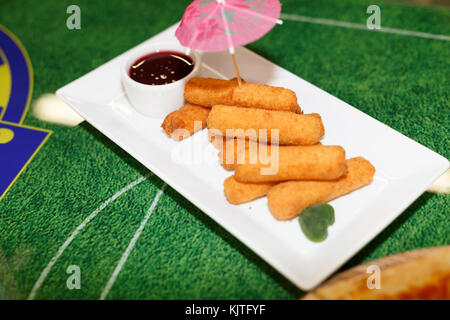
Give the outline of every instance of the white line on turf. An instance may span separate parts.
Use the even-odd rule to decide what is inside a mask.
[[[388,33],[409,36],[425,38],[437,40],[450,41],[450,36],[444,35],[427,33],[408,30],[399,29],[386,27],[381,27],[381,29],[375,29],[371,30],[367,28],[366,24],[361,24],[349,22],[330,19],[318,18],[292,14],[281,14],[280,18],[285,20],[298,21],[308,23],[327,25],[363,30]]]
[[[137,230],[129,244],[122,256],[119,262],[113,272],[100,296],[100,300],[104,300],[108,294],[114,283],[121,270],[126,262],[128,257],[137,241],[145,226],[152,213],[156,207],[157,204],[167,185],[164,183],[162,187],[158,192],[145,216]]]
[[[41,286],[53,266],[64,251],[71,243],[80,231],[93,219],[109,204],[115,200],[120,196],[139,184],[150,176],[150,174],[149,174],[137,179],[126,186],[120,190],[115,194],[104,202],[94,211],[78,226],[61,246],[58,250],[56,254],[51,259],[40,275],[38,279],[34,285],[28,297],[28,300],[32,300],[35,296],[37,291]]]

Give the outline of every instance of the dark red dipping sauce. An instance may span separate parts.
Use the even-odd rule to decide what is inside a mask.
[[[193,70],[194,64],[192,58],[182,53],[173,51],[161,51],[159,52],[155,52],[142,57],[132,64],[129,70],[129,76],[134,80],[143,84],[156,85],[161,85],[171,83],[181,79],[188,75]]]

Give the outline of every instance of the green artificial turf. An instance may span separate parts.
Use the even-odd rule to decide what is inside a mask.
[[[53,130],[53,134],[0,203],[0,298],[18,299],[27,297],[43,269],[75,228],[102,203],[122,188],[143,175],[150,174],[149,178],[111,203],[81,231],[55,264],[36,296],[37,299],[97,299],[162,184],[160,180],[86,122],[72,129],[38,121],[29,111],[25,124]],[[450,42],[291,21],[286,21],[260,40],[247,47],[442,155],[449,158],[449,78]],[[236,239],[171,188],[167,188],[107,297],[111,299],[170,299],[183,298],[230,299],[291,299],[300,297],[303,293]],[[166,28],[179,20],[188,1],[130,1],[0,0],[0,23],[10,29],[23,43],[31,58],[35,76],[33,99],[62,86]],[[372,259],[407,250],[450,243],[449,220],[450,201],[448,196],[425,193],[397,219],[343,267],[346,268]],[[381,6],[382,26],[439,34],[450,35],[450,10],[375,1],[283,0],[283,13],[365,23],[367,5],[374,4]],[[66,28],[66,7],[71,4],[79,4],[82,14],[82,29],[75,32]],[[79,265],[82,274],[80,290],[67,290],[68,265]]]

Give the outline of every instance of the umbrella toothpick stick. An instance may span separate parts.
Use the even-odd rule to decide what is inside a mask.
[[[231,55],[232,57],[235,70],[238,82],[238,85],[241,86],[242,82],[240,75],[238,66],[236,58],[235,53],[232,53]]]
[[[242,86],[243,81],[240,75],[236,55],[235,57],[234,46],[243,46],[260,38],[264,35],[277,24],[283,24],[280,19],[281,5],[279,0],[266,0],[262,1],[244,0],[194,0],[186,10],[175,34],[182,45],[186,47],[203,51],[212,52],[223,51],[228,49],[232,57],[238,85]],[[260,2],[264,3],[264,5],[255,5]]]

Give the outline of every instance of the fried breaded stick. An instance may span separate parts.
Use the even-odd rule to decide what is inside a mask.
[[[226,80],[210,78],[204,78],[194,77],[189,80],[185,87],[184,95],[186,100],[191,103],[209,107],[216,105],[233,105],[243,107],[250,107],[282,111],[291,111],[297,113],[303,113],[297,102],[296,94],[291,90],[285,88],[259,84],[254,84],[244,83],[239,87],[238,83],[236,78],[231,80]]]
[[[210,141],[213,145],[215,147],[220,150],[221,150],[223,145],[227,139],[227,138],[219,134],[215,134],[213,131],[209,130],[208,131],[208,136],[210,140]]]
[[[320,122],[320,136],[323,137],[325,133],[325,130],[321,116],[317,113],[311,113],[309,114],[304,114],[304,116],[307,116],[315,118],[319,120]]]
[[[193,77],[185,84],[184,96],[187,101],[191,103],[207,107],[211,107],[217,104],[233,105],[232,98],[234,88],[238,86],[238,82],[237,79],[227,80],[208,78]]]
[[[245,161],[237,161],[235,168],[235,179],[241,182],[264,182],[275,181],[298,180],[334,180],[339,178],[345,174],[347,169],[345,158],[345,150],[339,146],[331,146],[316,145],[312,146],[275,146],[269,147],[265,150],[255,151],[255,148],[249,148],[245,155]]]
[[[220,143],[216,142],[216,146],[219,150],[218,156],[219,158],[219,163],[227,170],[234,170],[236,165],[238,162],[242,164],[246,163],[246,153],[249,152],[250,144],[256,148],[251,150],[258,153],[259,146],[263,146],[270,149],[270,145],[259,143],[249,140],[245,139],[229,138],[222,137],[224,142]],[[270,156],[264,149],[262,154]],[[216,140],[217,138],[220,136],[216,136]],[[258,154],[255,155],[258,156]]]
[[[248,152],[250,144],[254,144],[257,147],[258,144],[252,141],[244,139],[228,138],[222,137],[223,141],[221,145],[216,145],[219,149],[218,158],[219,156],[219,163],[227,170],[234,170],[236,163],[238,163],[238,155],[244,151]]]
[[[174,111],[166,116],[161,126],[169,137],[173,138],[175,140],[179,141],[206,127],[206,120],[210,112],[210,108],[206,108],[196,105],[191,104],[187,104],[179,109]]]
[[[268,193],[267,192],[277,183],[245,183],[239,182],[233,177],[235,176],[231,176],[224,181],[224,192],[227,199],[230,203],[235,204],[239,204],[251,201],[264,196]]]
[[[348,170],[346,175],[335,181],[290,181],[278,184],[269,191],[267,196],[269,208],[275,218],[279,220],[287,220],[295,218],[305,209],[313,205],[330,201],[334,199],[349,193],[366,185],[371,182],[375,173],[375,169],[370,162],[362,157],[358,157],[347,160],[347,164]]]
[[[249,140],[244,140],[232,138],[227,138],[220,135],[216,135],[208,131],[208,133],[211,143],[219,150],[218,155],[219,159],[219,163],[227,170],[234,170],[234,167],[237,162],[237,156],[239,151],[248,147]]]
[[[297,97],[294,91],[281,87],[275,87],[267,85],[252,83],[246,83],[234,88],[232,98],[232,105],[243,107],[252,107],[270,110],[287,111],[298,113],[302,112],[297,102]]]
[[[231,106],[217,105],[212,108],[208,117],[207,122],[208,129],[214,129],[214,131],[219,132],[224,136],[231,138],[237,137],[243,139],[247,138],[253,140],[265,143],[266,142],[278,143],[284,145],[312,145],[318,143],[323,134],[323,125],[321,119],[315,116],[296,114],[291,112],[275,111],[252,108],[243,108]]]
[[[214,146],[219,149],[218,158],[219,156],[219,163],[227,170],[234,170],[237,162],[238,152],[242,152],[244,148],[247,152],[249,148],[249,140],[238,139],[234,138],[227,138],[222,136],[210,134],[210,139]],[[319,114],[312,113],[314,114],[305,114],[305,116],[311,116],[316,118],[321,119]],[[324,133],[324,128],[322,124],[321,129],[321,135],[325,134]],[[321,144],[319,141],[318,145]]]
[[[248,144],[246,144],[246,140],[237,139],[225,139],[221,149],[218,154],[219,159],[219,163],[227,170],[234,170],[235,166],[237,162],[238,153],[244,149],[248,148]]]

